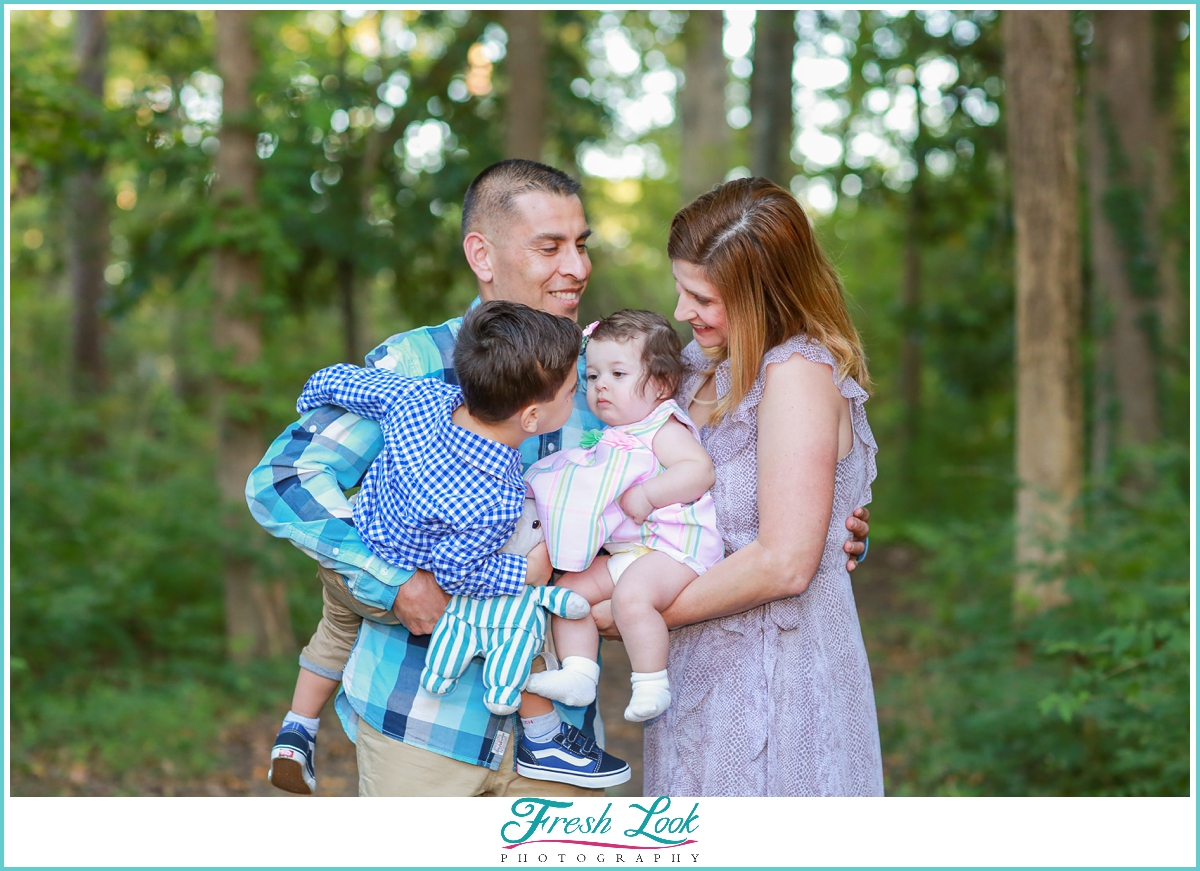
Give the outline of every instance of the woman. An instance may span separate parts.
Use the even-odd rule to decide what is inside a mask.
[[[664,615],[669,626],[683,626],[670,637],[669,680],[678,691],[667,713],[648,724],[645,735],[645,794],[656,795],[882,795],[881,755],[871,678],[843,550],[847,534],[840,520],[870,500],[876,448],[863,408],[870,385],[864,355],[834,270],[820,249],[804,213],[792,195],[765,179],[738,179],[701,197],[674,216],[668,248],[679,295],[676,319],[691,324],[695,339],[684,352],[692,372],[680,388],[679,401],[699,426],[718,473],[713,493],[728,558],[688,586]]]

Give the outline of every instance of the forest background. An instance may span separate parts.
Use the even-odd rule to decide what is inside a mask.
[[[868,409],[880,448],[869,559],[853,577],[874,673],[888,793],[919,795],[1187,795],[1189,782],[1190,180],[1190,29],[1186,10],[1039,13],[972,11],[377,11],[10,11],[9,350],[11,420],[10,731],[13,794],[202,794],[231,761],[238,728],[264,729],[286,707],[298,646],[320,615],[311,559],[255,527],[240,495],[247,471],[294,415],[294,399],[309,373],[338,360],[356,361],[390,334],[459,314],[476,293],[458,243],[462,192],[478,170],[507,155],[540,158],[582,179],[594,273],[581,307],[583,322],[628,305],[671,312],[674,294],[664,243],[673,211],[720,180],[757,173],[788,187],[803,201],[842,277],[877,388]],[[1046,219],[1073,241],[1058,294],[1068,318],[1031,320],[1018,260],[1010,71],[1036,59],[1008,18],[1025,15],[1061,36],[1057,72],[1068,101],[1020,116],[1067,139],[1067,195]],[[1017,426],[1037,418],[1020,385],[1057,379],[1071,399],[1056,409],[1067,429]],[[1068,353],[1062,366],[1020,352],[1040,329]],[[1032,456],[1057,458],[1048,476],[1017,473]]]

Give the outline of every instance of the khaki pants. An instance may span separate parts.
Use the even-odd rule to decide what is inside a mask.
[[[588,789],[561,783],[528,779],[518,775],[514,769],[513,757],[515,737],[511,737],[500,765],[496,771],[464,762],[421,748],[408,745],[380,733],[360,718],[358,722],[356,747],[360,796],[419,797],[604,797],[603,789]]]
[[[399,621],[392,612],[365,605],[353,597],[339,573],[319,566],[317,575],[322,584],[323,601],[322,618],[308,644],[301,652],[301,666],[315,673],[339,681],[364,618],[385,624],[396,625]]]

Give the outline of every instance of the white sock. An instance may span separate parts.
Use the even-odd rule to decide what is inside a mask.
[[[642,722],[656,717],[670,706],[671,697],[666,669],[651,673],[633,673],[631,677],[632,696],[624,714],[625,719],[634,722]]]
[[[543,743],[560,731],[561,719],[556,709],[548,713],[531,718],[521,718],[522,727],[524,735],[532,741]]]
[[[310,718],[299,715],[289,710],[283,721],[284,724],[291,722],[297,723],[305,728],[311,737],[316,738],[320,723],[320,718]]]
[[[572,706],[584,706],[595,700],[599,677],[599,667],[597,662],[581,656],[566,656],[559,670],[538,672],[530,675],[526,688],[531,692],[542,697],[559,701]]]

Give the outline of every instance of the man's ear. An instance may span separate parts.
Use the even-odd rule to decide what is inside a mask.
[[[523,431],[531,435],[536,434],[538,424],[540,407],[536,404],[532,404],[522,409],[518,414],[519,423]]]
[[[494,275],[492,263],[492,248],[487,239],[478,230],[468,234],[463,241],[463,249],[468,264],[481,283],[487,284],[492,282]]]

